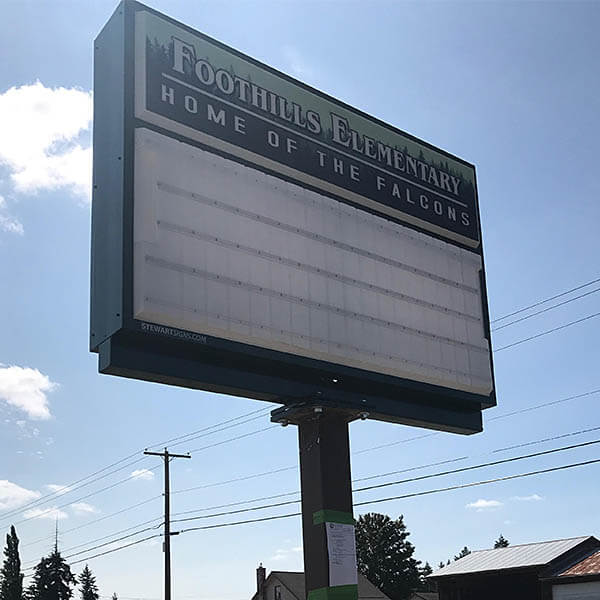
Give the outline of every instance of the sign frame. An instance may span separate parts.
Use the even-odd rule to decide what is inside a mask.
[[[189,31],[271,73],[377,123],[473,169],[476,207],[478,207],[476,177],[473,165],[338,101],[134,0],[123,0],[94,42],[94,158],[92,226],[90,350],[99,354],[99,371],[104,373],[271,401],[287,405],[309,401],[366,414],[375,419],[467,434],[482,431],[481,409],[496,405],[495,386],[489,397],[363,370],[136,320],[133,316],[133,239],[134,133],[136,127],[144,127],[295,183],[296,180],[165,129],[135,117],[135,42],[134,31],[136,12],[146,11]],[[486,337],[491,340],[484,263],[481,271],[482,307]],[[479,210],[476,214],[479,245],[476,249],[456,241],[451,243],[483,256]],[[352,201],[306,184],[307,188],[354,205]],[[439,239],[448,239],[431,231],[425,232]],[[360,209],[381,214],[362,205]],[[387,214],[389,220],[405,223]],[[412,224],[418,232],[424,229]],[[490,356],[493,382],[493,361]]]

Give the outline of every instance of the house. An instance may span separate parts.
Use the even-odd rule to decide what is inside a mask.
[[[448,565],[433,572],[430,578],[437,583],[439,600],[531,600],[600,600],[600,541],[592,536],[580,537],[487,550],[476,551]]]
[[[600,550],[599,550],[580,561],[543,580],[545,584],[552,585],[553,600],[569,600],[592,599],[600,599]]]
[[[262,564],[257,569],[256,573],[257,577],[257,590],[251,600],[306,600],[304,572],[272,571],[266,578],[266,571]],[[388,597],[359,573],[358,576],[358,600],[390,600]]]

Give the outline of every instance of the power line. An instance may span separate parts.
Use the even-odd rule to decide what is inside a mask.
[[[600,388],[587,392],[540,404],[520,409],[499,415],[495,415],[486,419],[488,423],[494,421],[537,410],[543,408],[551,406],[600,393]],[[374,446],[353,452],[353,456],[389,447],[396,445],[430,437],[441,435],[441,432],[435,431],[387,443]]]
[[[591,460],[575,463],[513,475],[481,481],[412,493],[398,496],[378,499],[355,503],[354,506],[363,506],[396,500],[422,496],[449,491],[485,485],[543,474],[599,463],[600,459]],[[179,534],[193,531],[213,529],[251,523],[261,522],[292,517],[302,515],[299,512],[280,515],[269,516],[256,519],[202,526],[180,530]]]
[[[352,493],[362,492],[389,486],[415,482],[433,478],[466,472],[474,470],[538,457],[557,453],[594,445],[600,443],[600,439],[582,443],[519,456],[446,471],[425,475],[353,489]],[[179,519],[174,519],[172,523],[177,523],[212,518],[229,515],[255,511],[284,506],[292,504],[297,504],[301,500],[291,500],[287,501],[223,512]],[[282,495],[288,495],[299,494],[299,491],[287,493]],[[247,503],[261,500],[265,498],[246,501]],[[196,509],[199,511],[208,509]]]
[[[147,529],[154,529],[161,526],[162,524],[162,517],[159,516],[140,523],[138,523],[132,526],[106,535],[95,539],[89,540],[80,544],[75,545],[61,551],[65,553],[100,541],[105,540],[140,527],[148,524],[160,520],[161,522]],[[30,569],[33,565],[31,564],[24,567],[25,570]],[[113,543],[119,540],[112,540]]]
[[[572,321],[560,326],[544,331],[541,333],[525,338],[504,346],[494,349],[494,354],[501,351],[538,338],[580,323],[596,317],[600,316],[600,312],[598,312],[576,320]]]
[[[162,523],[156,526],[148,527],[143,529],[115,539],[113,539],[70,555],[65,555],[63,558],[67,560],[74,557],[82,555],[95,550],[130,538],[154,529],[162,525]],[[24,568],[23,570],[26,571],[35,569],[35,565],[38,563],[35,563],[31,565]],[[93,543],[92,541],[87,543]],[[81,545],[87,545],[86,543]]]
[[[87,522],[81,525],[62,531],[61,532],[61,537],[72,532],[89,526],[112,517],[123,513],[158,499],[162,498],[162,494],[147,499],[124,508]],[[49,539],[54,539],[54,535],[50,538],[46,536],[44,537],[22,545],[21,547],[27,547],[45,541]],[[148,521],[135,526],[140,526],[150,521]]]
[[[72,492],[87,486],[113,474],[141,462],[139,458],[127,464],[86,483],[81,483],[93,477],[94,477],[110,468],[119,464],[132,457],[132,454],[124,459],[115,462],[108,466],[103,468],[88,476],[80,479],[66,486],[62,486],[59,490],[46,495],[20,506],[20,507],[2,515],[2,520],[8,520],[13,516],[20,513],[24,510],[38,506],[66,495]]]
[[[507,314],[503,316],[496,318],[491,321],[493,323],[504,320],[508,318],[516,315],[536,307],[574,292],[594,284],[600,282],[600,278],[597,278],[588,282],[560,293],[551,297],[545,299],[534,303],[530,305]]]
[[[600,291],[600,287],[590,291],[546,308],[541,310],[525,316],[514,320],[502,325],[492,328],[492,332],[500,330],[515,324],[529,319],[535,316],[545,313],[554,309],[565,305],[577,300],[583,298]]]
[[[189,452],[192,453],[201,451],[222,445],[235,441],[249,437],[270,430],[281,427],[278,425],[272,425],[267,427],[244,434],[206,446],[194,449]]]
[[[162,534],[154,534],[156,535],[149,536],[122,546],[112,549],[106,551],[89,557],[72,562],[71,565],[80,564],[78,563],[84,562],[103,556],[125,549],[130,547],[144,542],[157,537],[162,537]],[[27,574],[23,577],[28,578],[33,576],[33,574]]]
[[[396,500],[428,495],[490,484],[570,469],[599,463],[600,459],[578,462],[565,465],[491,479],[424,491],[355,503],[354,506],[363,506]],[[180,530],[178,534],[202,530],[207,530],[253,523],[269,521],[302,515],[298,512],[281,515],[277,515],[248,520],[202,526]],[[73,565],[113,553],[161,536],[161,534],[155,534],[116,548],[72,562]],[[83,552],[73,556],[87,553]]]
[[[499,415],[495,415],[487,419],[488,422],[510,417],[528,412],[555,405],[569,401],[593,395],[600,393],[600,388],[598,388],[593,390],[575,395],[570,396],[560,399],[520,409]]]
[[[182,444],[192,440],[184,439],[204,432],[226,424],[256,415],[259,415],[257,416],[237,425],[249,422],[258,418],[272,409],[270,407],[266,408],[261,408],[217,424],[205,427],[195,431],[168,439],[158,443],[147,446],[147,449],[153,448],[158,446],[162,447],[170,445],[174,446]],[[223,431],[224,429],[218,430]]]
[[[292,466],[284,467],[263,472],[239,477],[209,484],[205,484],[173,491],[172,494],[184,493],[197,490],[220,486],[261,477],[286,471],[298,469],[296,464]]]
[[[47,504],[48,502],[64,496],[96,482],[139,463],[141,459],[136,460],[128,463],[121,467],[94,479],[72,488],[66,492],[61,492],[55,497],[49,500],[44,500],[40,499],[29,503],[2,516],[2,520],[9,520],[14,516],[29,508],[34,508],[43,504]],[[73,503],[90,497],[95,494],[125,482],[132,478],[130,475],[128,478],[122,480],[118,483],[104,488],[100,490],[66,503],[58,507],[54,507],[47,509],[38,515],[30,517],[14,523],[15,525],[43,515],[56,508],[63,508]]]
[[[174,516],[178,516],[205,511],[214,510],[247,504],[295,495],[300,492],[296,490],[297,491],[276,494],[247,500],[243,500],[224,504],[174,513]],[[354,479],[353,483],[375,479],[412,471],[459,462],[474,457],[464,456],[449,459],[389,472]],[[600,430],[600,426],[558,435],[520,444],[513,446],[492,450],[482,455],[488,455],[522,447],[534,445],[596,431]]]
[[[432,474],[423,475],[416,477],[406,479],[367,486],[353,490],[353,492],[359,492],[412,482],[469,471],[518,461],[552,454],[593,445],[600,443],[600,439],[591,441],[529,454],[480,464],[446,471]]]
[[[600,430],[600,426],[558,435],[537,440],[527,442],[507,447],[495,449],[479,456],[484,456],[519,448],[548,442],[584,434]],[[355,483],[402,473],[458,462],[472,458],[476,458],[473,456],[462,456],[453,458],[399,470],[355,479],[352,481]]]
[[[230,479],[173,491],[172,494],[182,493],[215,487],[266,476],[290,470],[297,470],[297,465],[289,466],[238,477]],[[600,393],[600,388],[583,393],[574,395],[563,398],[520,409],[503,414],[493,416],[487,419],[488,422],[502,419],[552,406],[573,400],[591,396]],[[441,435],[440,432],[432,432],[423,434],[363,449],[352,453],[356,455],[372,451],[437,435]],[[447,461],[441,461],[440,464],[444,464]],[[437,466],[437,464],[432,464],[428,466]]]
[[[525,473],[465,484],[463,484],[419,492],[412,493],[399,496],[366,501],[354,504],[354,506],[362,506],[395,500],[434,494],[454,490],[462,489],[522,478],[579,467],[599,463],[600,459],[595,459],[587,461],[580,462]]]
[[[412,437],[406,438],[392,442],[370,447],[357,451],[352,452],[352,455],[358,455],[380,449],[400,444],[427,438],[435,436],[440,435],[440,432],[431,432]]]
[[[45,504],[54,499],[67,493],[70,493],[85,486],[79,485],[87,480],[95,477],[115,466],[120,464],[137,455],[137,451],[109,465],[71,483],[66,485],[60,490],[45,495],[3,515],[3,520],[9,520],[15,515],[26,509],[31,508]],[[171,438],[165,441],[150,445],[149,447],[153,447],[168,444],[176,445],[183,444],[203,436],[197,434],[205,432],[220,426],[235,422],[246,417],[255,417],[241,423],[225,427],[220,430],[207,433],[207,435],[214,433],[252,421],[260,417],[260,413],[265,413],[271,409],[261,408],[228,420],[185,434]],[[518,310],[493,320],[492,322],[497,322],[573,292],[582,289],[600,281],[600,277],[576,287]],[[497,349],[495,351],[500,351],[548,334],[581,322],[599,315],[600,313],[597,313],[584,318],[544,332],[535,336],[527,338]],[[268,429],[265,429],[254,432],[213,445],[195,449],[194,452],[209,448],[238,439],[259,433]],[[125,468],[145,459],[143,457],[131,463],[103,476],[85,484],[86,486]],[[600,290],[600,288],[579,296],[534,314],[547,311]],[[414,439],[420,439],[437,434],[432,433],[403,440],[410,441]],[[357,454],[379,448],[376,447],[357,452]],[[496,328],[507,327],[509,324]]]
[[[398,496],[382,498],[356,503],[353,506],[363,506],[396,500],[422,496],[449,491],[485,485],[522,478],[581,467],[599,463],[600,458],[576,463],[572,463],[528,472],[480,481],[405,494]],[[274,515],[248,520],[202,526],[180,530],[178,533],[183,533],[201,530],[206,530],[274,520],[301,515],[297,512],[280,515]],[[161,537],[160,533],[133,542],[71,563],[76,564],[83,562],[121,550],[157,537]],[[75,557],[93,550],[89,549],[70,556]],[[119,540],[113,540],[113,544]]]
[[[119,551],[155,538],[158,537],[162,537],[162,534],[156,534],[147,537],[119,547],[82,559],[72,562],[71,565],[80,564],[78,563],[84,562]]]
[[[556,440],[583,434],[600,430],[600,426],[586,429],[567,433],[542,439],[540,440],[527,442],[494,450],[490,453],[496,453],[525,447],[537,444]]]
[[[44,510],[40,514],[27,517],[19,521],[14,522],[14,525],[20,524],[34,519],[39,518],[48,513],[55,510],[59,510],[67,507],[74,503],[76,503],[96,495],[114,488],[128,481],[134,480],[136,476],[130,474],[130,476],[86,495],[70,501],[64,504]]]
[[[16,525],[42,516],[53,510],[64,508],[74,503],[84,500],[136,478],[131,474],[130,476],[110,485],[95,491],[87,495],[68,502],[57,507],[52,507],[47,509],[38,515],[28,517],[14,523]],[[196,449],[192,452],[197,452],[215,447],[245,438],[278,427],[278,425],[274,425],[230,438],[202,447]],[[127,464],[95,480],[86,483],[73,490],[68,490],[71,492],[81,488],[101,479],[124,469],[147,458],[143,457]],[[9,519],[13,513],[18,514],[29,505],[16,510],[4,517]],[[220,430],[213,433],[218,433]],[[66,494],[60,494],[61,496]],[[218,425],[212,426],[217,427]]]
[[[229,503],[174,513],[174,517],[204,511],[214,510],[247,504],[289,496],[298,494],[298,491],[294,491]],[[529,446],[592,432],[600,430],[600,426],[591,428],[570,432],[502,448],[492,450],[484,454],[492,454],[506,451],[518,448]],[[469,456],[462,456],[449,459],[370,476],[354,479],[354,483],[375,479],[405,472],[408,472],[461,461],[470,458]],[[159,520],[160,516],[137,524],[132,526],[92,540],[68,548],[66,551],[74,550],[82,546],[104,540]],[[63,532],[65,534],[82,528],[115,515],[140,506],[161,497],[159,495],[135,504],[80,526],[72,528]],[[23,547],[29,546],[50,539],[45,537],[23,545]],[[403,481],[404,482],[412,481],[440,475],[435,473],[434,475]],[[232,513],[219,513],[216,515],[210,515],[200,518],[206,518],[220,516]],[[179,490],[179,492],[190,491],[198,488],[190,488],[186,490]],[[539,453],[542,454],[556,452],[556,450]],[[278,503],[268,506],[279,506],[283,504]],[[463,470],[469,470],[476,467],[471,467]],[[363,491],[360,488],[353,491]],[[260,508],[256,507],[252,510],[257,510]],[[515,459],[508,459],[509,462]],[[457,472],[462,471],[463,469],[455,471]],[[280,468],[278,471],[285,470]],[[176,522],[183,521],[178,519]],[[585,442],[583,446],[588,445]],[[198,486],[200,489],[204,486]]]

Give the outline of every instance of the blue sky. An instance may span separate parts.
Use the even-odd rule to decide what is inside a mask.
[[[242,51],[421,138],[477,164],[491,315],[497,317],[600,276],[600,187],[595,149],[599,133],[600,87],[596,59],[600,54],[600,3],[389,2],[155,2],[152,6]],[[65,555],[69,549],[161,515],[162,473],[158,459],[146,458],[94,484],[28,508],[26,503],[134,453],[152,444],[264,408],[258,419],[175,447],[182,452],[270,427],[266,403],[97,375],[97,357],[87,351],[89,291],[89,165],[93,39],[115,7],[114,2],[42,2],[5,0],[0,32],[0,224],[0,416],[2,451],[0,478],[0,528],[16,522],[26,566],[49,550],[57,515]],[[441,434],[407,442],[424,431],[384,423],[360,422],[351,425],[352,451],[398,443],[352,456],[353,475],[357,478],[467,455],[472,458],[458,465],[482,463],[494,449],[600,426],[600,393],[501,419],[493,417],[600,388],[599,349],[600,317],[495,354],[498,407],[486,412],[484,433],[470,437]],[[373,505],[368,509],[404,516],[418,558],[435,564],[456,554],[465,544],[472,548],[488,548],[501,533],[513,543],[600,533],[598,509],[600,466],[591,466],[476,488]],[[184,534],[173,542],[174,598],[238,600],[251,597],[258,561],[270,569],[302,569],[300,520],[295,518]],[[298,464],[296,431],[277,427],[194,453],[192,460],[172,463],[172,489],[181,491]],[[143,598],[161,597],[162,553],[156,539],[90,562],[104,595]],[[174,494],[173,512],[187,511],[298,490],[298,473],[294,468],[266,476]],[[357,502],[598,458],[597,445],[469,473],[356,494]],[[600,311],[599,294],[592,295],[493,334],[495,348]],[[496,455],[502,457],[596,439],[597,433],[590,433]],[[80,498],[129,476],[137,469],[153,470],[84,500]],[[239,515],[239,519],[287,513],[289,506]],[[90,522],[155,496],[149,503],[95,523]],[[237,517],[208,518],[205,523],[224,523]],[[36,518],[33,509],[56,508]]]

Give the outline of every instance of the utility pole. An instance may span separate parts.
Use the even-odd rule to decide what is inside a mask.
[[[172,534],[170,530],[170,491],[169,468],[170,459],[177,458],[191,458],[190,454],[175,454],[169,453],[166,447],[163,452],[158,452],[144,451],[144,455],[158,456],[163,458],[164,464],[164,497],[165,501],[164,506],[164,545],[163,549],[164,553],[164,600],[171,600],[171,572],[170,549],[170,538]]]

